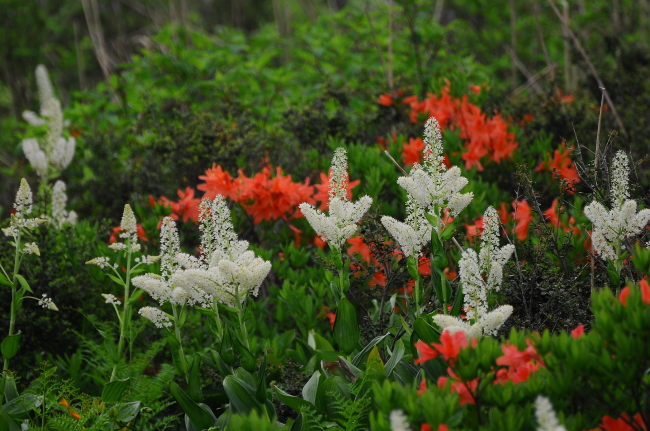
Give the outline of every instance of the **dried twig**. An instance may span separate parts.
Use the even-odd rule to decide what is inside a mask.
[[[594,169],[596,172],[595,178],[597,178],[597,173],[599,157],[600,136],[603,107],[605,94],[605,87],[600,87],[602,92],[600,108],[598,124],[597,131],[596,148],[595,155]]]
[[[390,154],[386,149],[385,151],[385,153],[390,159],[399,169],[405,176],[408,176],[408,174],[399,164]]]

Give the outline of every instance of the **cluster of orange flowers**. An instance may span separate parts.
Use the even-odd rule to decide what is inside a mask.
[[[479,171],[483,171],[482,159],[487,156],[488,160],[498,163],[511,156],[514,150],[518,147],[514,133],[508,133],[508,123],[498,112],[490,119],[478,106],[470,103],[466,94],[461,99],[450,95],[450,86],[449,81],[442,89],[441,97],[431,94],[421,102],[416,95],[402,98],[403,92],[397,92],[392,95],[386,94],[380,96],[378,103],[387,107],[400,102],[411,107],[410,122],[415,123],[426,121],[429,117],[434,116],[438,121],[442,130],[446,129],[459,130],[460,137],[466,141],[465,150],[462,157],[468,170],[476,165]],[[424,144],[420,138],[411,138],[409,144],[404,143],[404,162],[411,165],[419,161]],[[474,86],[470,88],[476,93],[480,92],[480,87]]]
[[[569,184],[569,193],[573,193],[571,187],[580,181],[579,175],[574,163],[571,159],[572,150],[566,146],[566,142],[562,142],[559,148],[554,151],[553,157],[546,160],[538,165],[535,171],[548,171],[557,175]]]

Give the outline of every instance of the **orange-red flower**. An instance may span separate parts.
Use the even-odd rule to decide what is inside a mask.
[[[371,251],[367,245],[363,241],[361,236],[351,238],[347,241],[352,245],[347,249],[347,254],[351,256],[356,253],[360,254],[363,260],[367,263],[371,263]]]
[[[69,404],[65,398],[61,398],[61,400],[58,404],[62,405],[67,408],[71,407],[69,405]]]
[[[220,165],[213,164],[212,168],[206,170],[205,174],[198,177],[199,179],[204,181],[204,183],[197,185],[197,189],[204,192],[203,198],[214,199],[218,194],[236,201],[237,194],[237,185],[233,183],[233,179],[227,171],[224,171]]]
[[[526,200],[518,201],[512,201],[512,206],[515,210],[512,214],[516,221],[516,225],[514,230],[517,235],[517,237],[520,241],[524,241],[528,235],[528,229],[530,224],[532,220],[532,214],[530,206]]]
[[[497,370],[494,384],[501,383],[505,384],[508,380],[516,384],[526,381],[532,373],[538,370],[540,366],[543,366],[543,361],[534,348],[528,339],[528,346],[524,351],[520,351],[517,347],[508,343],[501,345],[504,355],[496,359],[497,365],[508,367]]]
[[[650,305],[650,287],[646,279],[642,279],[639,283],[640,288],[642,295],[642,299],[644,303]]]
[[[468,241],[472,241],[476,238],[480,236],[484,229],[483,226],[483,216],[478,216],[473,224],[466,224],[464,225],[467,231],[467,237]]]
[[[313,195],[313,199],[320,202],[319,209],[323,211],[328,210],[329,200],[329,175],[324,173],[320,173],[320,184],[314,185],[316,189],[316,193]],[[347,186],[347,199],[352,199],[352,189],[360,184],[360,180],[349,181],[349,174],[346,180]]]
[[[414,138],[409,138],[409,143],[403,142],[403,149],[402,160],[405,165],[411,166],[416,163],[420,163],[425,145],[421,138],[418,137]]]
[[[623,288],[620,293],[619,298],[620,301],[623,305],[625,308],[627,305],[627,298],[630,293],[630,290],[627,286]]]
[[[458,393],[460,397],[459,403],[462,405],[469,404],[475,404],[476,402],[474,396],[478,387],[478,378],[467,382],[461,381],[451,368],[447,369],[450,378],[442,376],[437,381],[438,388],[442,389],[445,388],[451,377],[450,391],[453,393]]]
[[[136,224],[136,233],[139,239],[143,241],[149,241],[148,237],[147,237],[143,227],[140,223]],[[121,226],[117,226],[112,229],[112,231],[111,235],[109,239],[109,243],[112,244],[116,242],[119,234],[123,231]]]
[[[571,332],[572,337],[575,339],[581,338],[584,334],[584,325],[582,324],[580,325],[579,325],[574,329]]]
[[[577,184],[580,180],[579,175],[574,163],[570,157],[572,153],[571,149],[567,148],[565,142],[561,142],[559,149],[554,150],[553,158],[551,160],[547,160],[539,164],[535,170],[540,171],[547,170],[555,173],[564,180],[570,184]]]
[[[77,420],[80,420],[81,418],[81,417],[78,413],[74,411],[70,411],[70,415]]]
[[[440,344],[435,343],[431,346],[420,340],[415,345],[420,357],[414,362],[417,364],[423,363],[442,355],[445,360],[451,363],[454,363],[461,350],[468,345],[467,335],[460,330],[452,335],[447,329],[440,335]]]
[[[600,428],[604,431],[633,431],[641,429],[647,431],[644,421],[641,415],[638,413],[634,416],[633,421],[630,420],[628,415],[624,413],[618,418],[613,418],[607,415],[603,417],[600,424]],[[636,426],[631,426],[630,423],[631,423]]]

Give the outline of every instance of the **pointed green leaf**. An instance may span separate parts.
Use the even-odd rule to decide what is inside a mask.
[[[13,284],[4,274],[0,273],[0,284],[2,284],[10,287],[14,285]]]
[[[235,338],[234,343],[235,341],[235,346],[239,355],[239,359],[242,367],[247,371],[251,373],[255,371],[257,363],[256,359],[251,353],[239,340],[240,339]]]
[[[428,343],[439,342],[440,332],[438,329],[430,324],[421,316],[414,323],[413,327],[415,332],[420,339]]]
[[[21,431],[21,427],[13,420],[7,413],[1,412],[0,413],[0,431]]]
[[[0,345],[0,351],[4,357],[8,360],[12,359],[17,353],[19,349],[19,346],[21,335],[20,331],[19,333],[9,336],[4,339]]]
[[[395,348],[392,355],[385,365],[385,376],[389,378],[398,362],[403,358],[405,353],[405,349],[404,345],[401,341],[395,342]]]
[[[224,336],[221,344],[220,351],[220,355],[223,361],[229,366],[233,366],[235,359],[235,354],[232,341],[232,337],[230,329],[227,325],[224,329]]]
[[[353,359],[352,364],[358,367],[365,358],[373,348],[383,341],[383,340],[391,334],[386,333],[385,335],[376,337],[357,354]]]
[[[316,405],[315,404],[316,397],[321,375],[320,371],[316,370],[314,373],[305,385],[302,390],[302,394],[304,399],[312,404]]]
[[[16,277],[22,287],[22,288],[31,293],[33,293],[32,289],[31,288],[23,276],[19,274],[16,274]]]
[[[138,301],[140,297],[144,294],[144,291],[139,289],[136,289],[131,295],[129,299],[129,305],[132,305]]]
[[[208,428],[214,423],[214,416],[209,413],[196,403],[181,389],[179,385],[174,382],[170,382],[170,392],[181,408],[188,416],[193,424],[200,430]]]
[[[260,368],[258,372],[258,381],[256,389],[256,399],[261,403],[265,403],[267,399],[266,373],[266,353],[263,357],[262,362]]]
[[[202,393],[200,375],[200,371],[201,355],[198,353],[194,353],[192,364],[189,371],[188,392],[189,397],[197,403],[202,401]]]
[[[112,403],[119,402],[123,394],[130,385],[130,379],[129,378],[122,380],[115,380],[112,382],[105,384],[103,388],[101,397],[102,401]]]
[[[456,230],[458,223],[457,219],[455,219],[452,223],[448,224],[445,226],[443,231],[441,234],[441,239],[444,241],[449,240],[454,234]]]
[[[342,351],[347,354],[349,354],[357,348],[360,335],[360,330],[357,318],[357,314],[353,304],[345,298],[342,298],[338,303],[337,313],[334,328],[334,338]]]
[[[277,387],[274,387],[279,400],[283,403],[288,406],[296,412],[300,413],[302,409],[306,409],[312,411],[316,411],[316,407],[310,402],[299,397],[288,394],[283,391]]]
[[[459,284],[455,299],[453,305],[451,312],[452,317],[453,316],[459,316],[464,300],[464,295],[462,290],[462,286]]]
[[[119,285],[124,286],[125,286],[124,282],[118,277],[112,274],[105,274],[112,280]]]
[[[249,414],[252,410],[263,411],[263,405],[257,401],[255,394],[255,389],[243,380],[237,377],[231,375],[226,377],[223,382],[223,386],[229,400],[231,409],[233,413]]]
[[[115,418],[117,422],[126,423],[133,421],[136,418],[140,411],[141,401],[135,401],[133,402],[126,403],[115,406],[117,408],[118,412]]]
[[[9,415],[14,416],[19,416],[24,414],[34,409],[39,407],[43,402],[43,396],[38,396],[31,394],[24,394],[8,402],[3,405],[0,411]]]
[[[211,350],[211,358],[214,362],[217,368],[217,369],[222,376],[226,376],[232,374],[232,370],[223,360],[218,352],[214,350]]]

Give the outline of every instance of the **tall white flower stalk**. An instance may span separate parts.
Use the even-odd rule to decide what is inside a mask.
[[[182,288],[173,284],[171,278],[177,271],[182,270],[177,261],[177,256],[181,254],[179,235],[174,220],[170,217],[166,217],[162,220],[160,235],[160,275],[151,273],[133,278],[132,285],[148,293],[162,307],[166,302],[170,304],[172,311],[171,317],[158,307],[144,307],[139,310],[139,314],[153,323],[156,327],[164,329],[176,340],[178,351],[179,368],[188,382],[189,372],[185,358],[180,330],[185,320],[188,306],[195,304],[195,300]],[[106,302],[110,302],[108,297]]]
[[[113,295],[105,296],[107,303],[111,303],[115,309],[119,323],[120,332],[117,350],[117,359],[111,375],[110,381],[117,379],[118,368],[124,354],[126,341],[131,339],[131,330],[132,305],[139,297],[142,292],[138,291],[131,292],[131,283],[133,271],[142,265],[155,263],[159,258],[158,256],[151,256],[133,257],[133,253],[139,252],[141,247],[138,242],[136,218],[129,204],[125,204],[120,226],[121,230],[119,237],[122,241],[117,241],[108,247],[117,252],[121,252],[125,258],[126,264],[124,275],[117,269],[121,268],[116,261],[112,262],[108,256],[96,257],[85,264],[97,265],[101,268],[107,268],[113,273],[108,276],[124,289],[124,304],[120,304]],[[118,305],[122,306],[121,311]]]
[[[64,121],[60,101],[55,97],[47,70],[42,64],[36,67],[36,78],[41,106],[39,115],[31,111],[23,111],[23,117],[31,126],[39,126],[46,125],[47,129],[45,135],[40,141],[34,137],[23,140],[22,145],[25,155],[33,168],[41,178],[42,183],[46,183],[49,178],[54,178],[71,163],[74,156],[76,142],[74,137],[63,137]]]
[[[559,423],[556,414],[550,401],[546,396],[538,395],[535,401],[535,416],[538,423],[537,431],[566,431],[566,428]]]
[[[240,334],[245,347],[249,347],[247,330],[244,320],[245,302],[249,295],[257,296],[260,286],[270,271],[271,263],[255,256],[253,250],[248,250],[249,243],[238,239],[231,220],[231,215],[224,197],[218,196],[213,200],[203,200],[200,205],[200,227],[202,238],[200,259],[181,252],[176,255],[177,268],[171,274],[170,283],[183,289],[187,296],[187,300],[201,304],[205,308],[212,307],[217,321],[219,340],[224,335],[218,310],[219,303],[235,309],[239,323]]]
[[[602,258],[610,262],[615,270],[616,277],[610,277],[610,281],[619,289],[620,283],[620,272],[623,266],[623,242],[628,238],[640,233],[650,218],[650,209],[644,209],[637,213],[637,202],[629,198],[629,161],[624,151],[617,151],[612,163],[612,175],[610,193],[611,211],[599,202],[593,201],[585,207],[584,212],[587,217],[593,224],[593,229],[591,237],[593,248]]]
[[[442,136],[437,120],[433,116],[425,122],[424,140],[425,144],[423,165],[415,164],[409,175],[398,178],[397,183],[407,191],[407,218],[404,224],[390,217],[382,217],[382,222],[391,235],[397,240],[406,257],[409,273],[415,279],[414,294],[416,317],[421,313],[423,302],[423,289],[421,277],[418,270],[418,258],[423,246],[432,241],[431,263],[439,270],[432,274],[435,289],[443,306],[443,312],[447,314],[447,306],[451,293],[447,286],[443,270],[447,262],[446,254],[442,245],[443,241],[442,232],[444,225],[442,221],[445,208],[455,217],[473,200],[473,193],[459,193],[468,183],[467,179],[461,176],[461,170],[456,166],[447,169],[444,163]]]
[[[33,200],[32,192],[27,181],[23,177],[13,205],[15,213],[11,215],[10,226],[2,229],[5,236],[11,239],[10,243],[15,248],[13,269],[8,271],[0,264],[0,284],[9,287],[11,291],[10,318],[7,337],[3,343],[3,354],[4,358],[2,372],[2,378],[0,382],[0,393],[3,393],[7,377],[4,371],[8,370],[9,362],[18,349],[18,336],[15,330],[16,316],[20,311],[23,299],[33,299],[39,301],[39,305],[54,311],[58,310],[51,298],[47,298],[45,294],[40,298],[25,295],[33,292],[27,281],[19,273],[24,256],[32,254],[40,256],[40,251],[36,243],[24,243],[24,239],[29,230],[33,230],[47,220],[37,217],[31,217]],[[11,351],[10,344],[15,346],[14,354],[4,354]],[[8,345],[5,351],[5,341]]]
[[[471,338],[476,338],[490,334],[495,334],[498,329],[512,313],[513,309],[510,305],[501,306],[492,311],[488,312],[490,294],[500,290],[503,277],[503,267],[510,258],[515,249],[512,243],[499,248],[499,238],[500,220],[496,210],[491,205],[483,215],[483,231],[481,235],[481,249],[478,254],[472,249],[464,250],[459,264],[459,268],[462,291],[464,296],[464,305],[467,321],[452,316],[440,315],[432,316],[435,323],[443,329],[448,329],[453,332],[463,331]]]
[[[75,211],[68,212],[66,208],[67,198],[65,182],[58,180],[54,185],[52,189],[51,208],[51,223],[58,228],[62,228],[64,224],[69,223],[73,225],[76,223],[77,215]]]
[[[363,217],[373,203],[372,198],[364,196],[356,202],[349,201],[347,197],[348,177],[347,170],[348,166],[345,148],[340,147],[335,150],[329,175],[329,216],[306,202],[299,205],[301,211],[318,235],[329,244],[335,259],[334,263],[339,273],[339,290],[344,297],[349,289],[348,268],[343,263],[343,255],[341,249],[344,243],[357,232],[359,220]]]

